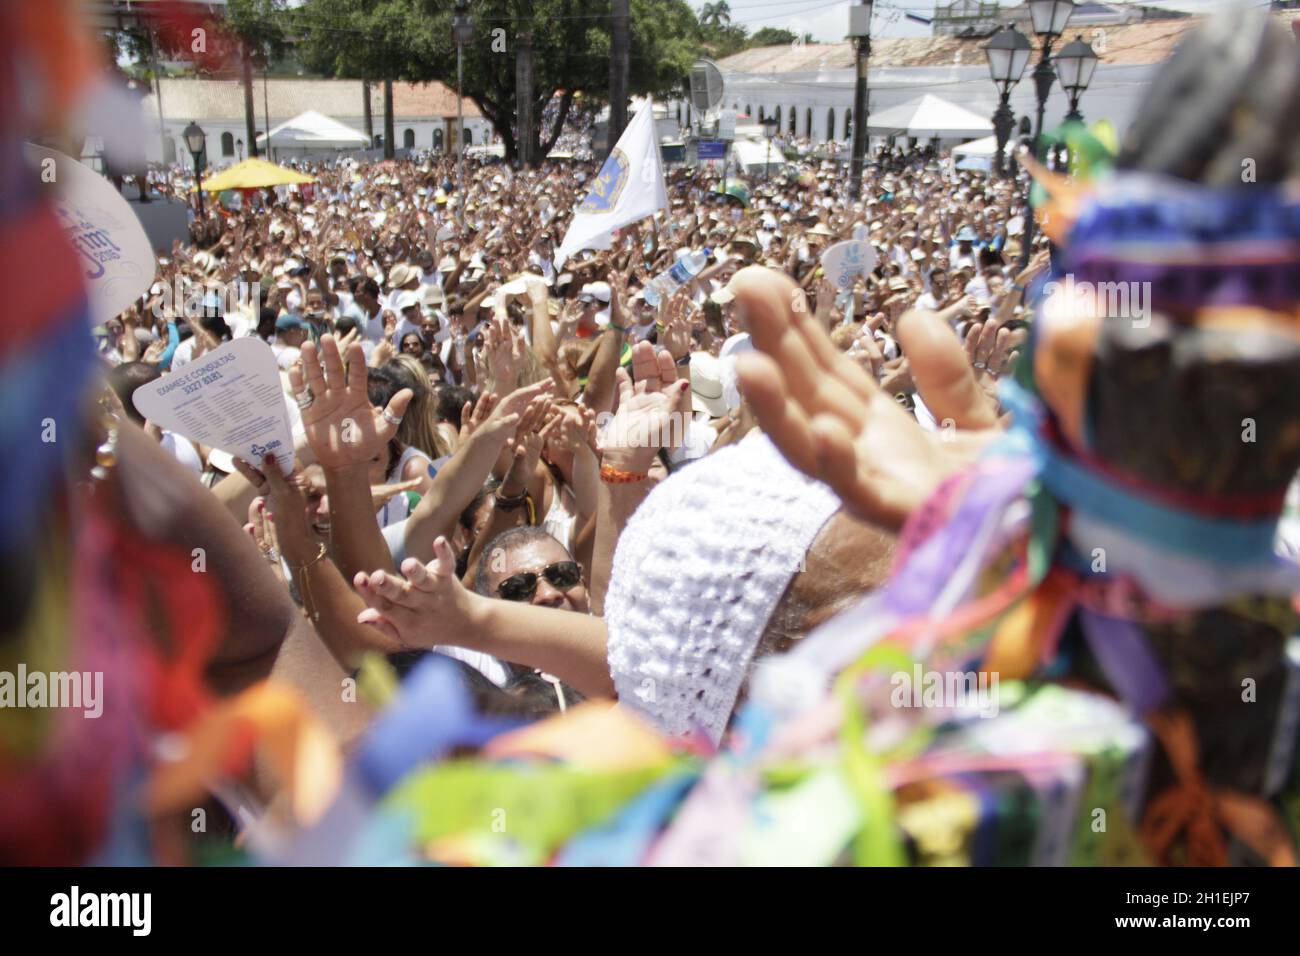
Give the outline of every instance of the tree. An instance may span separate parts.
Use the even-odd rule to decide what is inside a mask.
[[[464,47],[464,94],[494,126],[512,163],[520,155],[518,70],[513,66],[522,34],[531,35],[532,108],[524,117],[542,118],[544,108],[555,99],[558,106],[552,122],[525,122],[523,133],[532,144],[527,153],[540,160],[553,146],[576,100],[599,105],[609,99],[612,8],[605,3],[593,7],[591,0],[475,0],[471,8],[476,38]],[[451,34],[451,0],[305,0],[298,6],[285,6],[285,0],[241,0],[246,4],[263,7],[255,19],[275,18],[284,36],[294,38],[301,63],[314,73],[369,81],[398,80],[421,83],[437,80],[456,88],[456,49]],[[685,0],[629,0],[631,24],[628,95],[679,95],[692,62],[704,53],[722,57],[746,48],[751,41],[744,26],[730,24],[730,7],[724,0],[708,5],[709,26],[703,26]]]
[[[703,26],[718,27],[729,25],[731,21],[729,4],[724,0],[718,0],[718,2],[707,2],[701,7],[699,21]]]
[[[280,54],[285,42],[280,14],[285,8],[284,0],[228,0],[226,7],[226,26],[239,42],[239,55],[243,88],[248,156],[254,157],[258,155],[256,122],[252,80],[254,66],[266,67],[269,57]]]
[[[409,0],[309,0],[300,7],[285,11],[299,40],[299,50],[306,67],[323,74],[383,83],[383,103],[384,155],[391,158],[395,151],[392,80],[415,78],[417,46],[414,39],[421,27],[422,5]]]
[[[464,93],[493,124],[504,145],[506,158],[513,163],[519,153],[516,131],[516,71],[513,67],[518,32],[528,29],[532,42],[533,116],[538,117],[553,98],[559,97],[557,117],[548,131],[542,123],[531,124],[532,157],[542,158],[551,150],[577,96],[601,102],[608,96],[610,44],[609,7],[597,15],[587,0],[477,0],[472,7],[476,38],[464,48]],[[451,34],[451,4],[442,0],[308,0],[292,15],[298,24],[304,60],[310,67],[330,75],[376,79],[389,78],[418,82],[439,81],[456,88],[456,50]],[[631,27],[629,92],[634,95],[677,93],[699,51],[698,22],[685,0],[630,0]]]
[[[793,44],[798,40],[798,36],[793,32],[782,28],[763,27],[750,37],[749,46],[756,47]]]

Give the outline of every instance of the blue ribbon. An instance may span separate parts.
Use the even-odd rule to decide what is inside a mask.
[[[1277,523],[1276,517],[1251,521],[1205,517],[1144,498],[1058,453],[1041,438],[1042,405],[1023,388],[1006,379],[1001,383],[1000,398],[1013,415],[1014,443],[1029,449],[1039,464],[1039,477],[1054,497],[1073,508],[1097,517],[1168,550],[1219,563],[1272,561]]]

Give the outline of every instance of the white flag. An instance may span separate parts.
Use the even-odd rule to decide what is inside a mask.
[[[626,128],[598,174],[587,197],[575,213],[556,255],[556,269],[560,268],[565,260],[574,253],[587,248],[608,248],[610,233],[669,206],[662,168],[660,150],[653,117],[653,102],[648,99]]]

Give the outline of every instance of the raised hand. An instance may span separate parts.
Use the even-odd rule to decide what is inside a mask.
[[[684,426],[672,430],[675,411],[684,391],[690,387],[688,380],[677,378],[675,362],[666,351],[657,352],[649,342],[639,342],[632,349],[632,367],[635,380],[621,366],[617,371],[618,401],[617,410],[604,431],[600,450],[603,463],[622,470],[640,473],[647,471],[659,449],[668,445],[674,433],[680,439]]]
[[[353,343],[359,341],[359,330],[355,327],[337,340],[339,350],[342,354],[346,354]]]
[[[458,439],[458,447],[466,442],[478,427],[487,419],[496,403],[496,395],[485,391],[473,405],[467,401],[462,407],[461,422]]]
[[[266,498],[258,496],[251,501],[248,510],[249,521],[244,526],[244,530],[252,539],[265,559],[275,571],[278,578],[284,579],[280,562],[281,556],[275,525],[268,510]]]
[[[502,481],[501,494],[512,497],[526,491],[536,471],[542,450],[548,437],[562,416],[553,409],[549,398],[542,397],[534,399],[519,420],[514,437],[510,442],[513,447],[511,464]]]
[[[504,316],[498,315],[491,320],[485,335],[485,345],[487,369],[491,381],[496,390],[503,393],[512,391],[523,363],[524,355],[527,347],[521,331],[517,331]]]
[[[366,366],[362,347],[354,341],[347,354],[347,369],[333,334],[322,335],[319,346],[308,341],[301,348],[301,369],[291,367],[289,374],[293,396],[300,406],[303,429],[317,461],[326,469],[369,465],[386,443],[394,437],[413,395],[410,389],[401,389],[390,401],[386,409],[373,408],[368,398]]]
[[[664,321],[664,326],[659,335],[659,341],[668,351],[675,362],[689,354],[691,342],[691,313],[693,305],[688,295],[680,290],[670,298]]]
[[[389,338],[385,338],[375,345],[371,355],[371,366],[377,368],[396,357],[396,352]]]
[[[358,614],[357,622],[374,626],[391,640],[410,648],[430,648],[440,643],[455,643],[458,635],[468,629],[471,616],[472,597],[455,575],[455,557],[445,537],[439,535],[433,543],[434,559],[426,565],[410,557],[400,567],[405,579],[381,570],[370,574],[359,572],[354,579],[354,588],[369,607]]]
[[[512,435],[518,423],[533,402],[549,394],[553,386],[552,380],[546,379],[515,391],[497,401],[485,420],[478,426],[477,430],[494,435],[504,432],[503,438],[507,439]]]
[[[988,430],[996,425],[996,412],[977,385],[962,347],[948,327],[932,313],[913,311],[902,315],[897,331],[919,391],[936,418],[954,425],[944,436],[922,430],[913,417],[877,386],[869,373],[837,349],[809,313],[792,309],[794,283],[785,275],[759,266],[741,270],[733,284],[759,352],[743,355],[737,365],[743,391],[763,429],[797,468],[829,484],[854,514],[888,528],[898,528],[944,479],[972,462],[988,437],[957,430]]]
[[[1015,281],[1017,285],[1022,287],[1050,265],[1050,249],[1043,249],[1033,255],[1024,269],[1017,274]]]
[[[302,472],[296,469],[290,476],[283,476],[273,456],[267,455],[259,469],[239,459],[235,459],[235,464],[240,473],[259,489],[259,495],[249,506],[249,524],[244,527],[254,539],[265,558],[279,570],[281,555],[292,567],[301,565],[315,557],[319,545],[313,541],[308,522]]]

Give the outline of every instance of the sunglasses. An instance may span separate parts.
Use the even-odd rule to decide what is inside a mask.
[[[527,571],[512,575],[500,583],[497,588],[498,596],[505,600],[518,602],[531,600],[535,593],[539,582],[538,572]],[[541,573],[551,585],[561,590],[566,590],[578,584],[581,578],[581,570],[577,562],[569,560],[554,563],[543,569]]]

